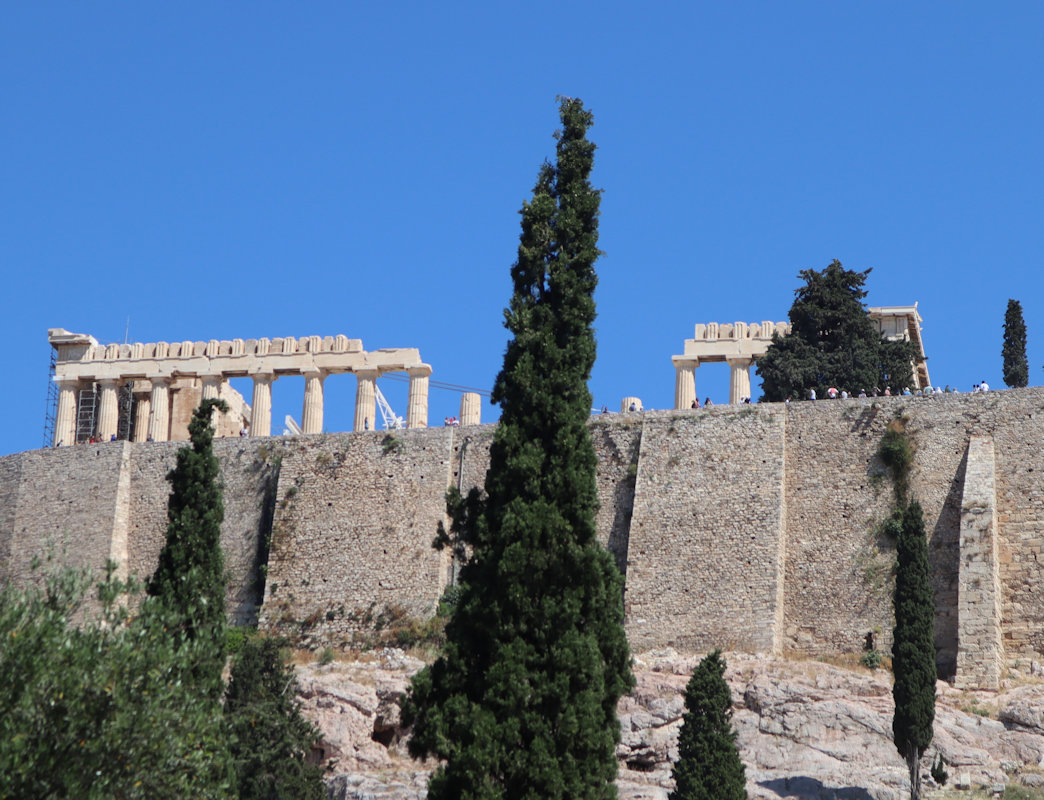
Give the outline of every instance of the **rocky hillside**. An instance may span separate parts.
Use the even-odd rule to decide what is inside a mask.
[[[905,768],[891,741],[892,704],[889,672],[729,653],[727,678],[733,694],[740,752],[747,767],[748,789],[751,799],[826,798],[833,800],[898,800],[907,796]],[[396,704],[421,662],[397,650],[384,650],[359,660],[298,667],[305,713],[323,730],[322,756],[331,766],[329,789],[336,800],[403,800],[424,797],[429,765],[408,759]],[[942,755],[950,775],[949,789],[966,781],[975,787],[1009,784],[1044,787],[1044,678],[1035,662],[1011,671],[1000,694],[960,692],[940,681],[934,746]],[[620,703],[621,734],[619,786],[621,800],[666,800],[683,708],[682,692],[697,659],[666,651],[645,653],[635,659],[637,689]]]

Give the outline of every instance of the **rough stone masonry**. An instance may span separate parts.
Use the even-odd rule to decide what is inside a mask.
[[[812,656],[890,647],[893,543],[879,531],[892,503],[892,488],[876,453],[885,426],[897,419],[916,449],[910,485],[925,509],[936,607],[935,633],[939,670],[964,687],[995,688],[1006,661],[1044,657],[1044,593],[1039,591],[1044,537],[1044,388],[976,394],[875,398],[593,416],[589,427],[599,461],[599,536],[625,573],[626,628],[635,652],[665,647],[693,653],[715,648]],[[230,618],[337,644],[370,627],[383,614],[429,616],[455,573],[451,557],[430,548],[449,487],[482,486],[493,426],[478,426],[284,437],[226,438],[215,441],[225,485],[226,517],[222,532],[228,565]],[[0,579],[31,581],[33,556],[50,554],[60,562],[101,568],[110,557],[127,573],[151,574],[164,538],[167,471],[173,466],[177,443],[118,441],[20,453],[0,458]]]

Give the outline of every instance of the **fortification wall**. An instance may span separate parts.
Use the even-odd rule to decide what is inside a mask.
[[[643,428],[631,528],[626,597],[627,632],[633,647],[638,651],[667,645],[683,650],[700,651],[715,647],[768,652],[775,650],[782,588],[784,447],[785,419],[782,407],[726,406],[700,411],[647,414]]]
[[[900,424],[915,445],[911,490],[924,506],[936,604],[936,640],[940,668],[952,672],[963,631],[982,631],[981,641],[991,642],[997,619],[971,620],[979,604],[966,601],[958,618],[959,592],[975,579],[960,550],[962,515],[970,538],[969,509],[962,508],[969,441],[973,436],[991,442],[993,463],[994,522],[976,544],[978,554],[996,552],[1001,640],[1005,658],[1044,656],[1044,593],[1039,592],[1044,540],[1044,389],[1026,389],[975,395],[826,401],[597,416],[590,424],[598,460],[598,537],[625,571],[628,634],[636,651],[670,645],[686,651],[721,646],[760,651],[787,650],[807,655],[860,651],[871,632],[879,649],[888,651],[892,626],[891,596],[894,544],[878,531],[892,503],[892,488],[875,453],[888,423]],[[277,630],[309,631],[322,641],[341,642],[386,611],[419,616],[430,614],[455,570],[448,554],[430,549],[449,486],[483,486],[493,425],[284,438],[221,439],[215,443],[227,494],[223,539],[230,576],[229,605],[233,620],[250,621],[258,601],[264,543],[272,532],[262,624]],[[119,442],[35,451],[0,458],[0,577],[28,581],[32,556],[52,550],[65,562],[99,568],[112,557],[143,577],[151,573],[163,540],[168,489],[164,476],[174,463],[177,444]]]
[[[133,574],[146,580],[155,568],[165,538],[168,485],[165,477],[176,460],[177,443],[136,444],[122,441],[25,452],[0,459],[0,578],[21,582],[35,580],[43,574],[32,569],[34,559],[52,557],[58,563],[102,571],[108,559],[118,562],[122,575]],[[225,520],[221,531],[229,584],[226,600],[231,620],[238,624],[255,622],[260,599],[258,544],[266,527],[264,501],[274,486],[274,468],[257,457],[258,443],[236,438],[215,441],[225,487]]]

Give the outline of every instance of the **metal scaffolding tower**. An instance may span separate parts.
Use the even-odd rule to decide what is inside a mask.
[[[43,436],[43,448],[51,447],[54,443],[54,436],[57,406],[59,393],[58,387],[55,381],[57,356],[57,350],[52,346],[50,356]]]

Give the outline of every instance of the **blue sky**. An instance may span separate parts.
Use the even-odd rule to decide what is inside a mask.
[[[598,330],[599,354],[591,386],[596,406],[637,394],[649,409],[671,407],[675,380],[670,360],[698,322],[785,320],[801,268],[822,268],[834,258],[869,275],[869,305],[920,304],[932,379],[966,389],[982,380],[1001,387],[1001,327],[1008,297],[1022,300],[1028,328],[1032,385],[1044,378],[1044,226],[1044,5],[1034,2],[718,3],[350,3],[10,4],[0,29],[0,256],[4,366],[0,454],[40,447],[45,407],[49,326],[90,333],[105,343],[125,339],[147,341],[345,333],[370,348],[418,347],[439,381],[489,389],[507,343],[502,321],[518,234],[518,213],[543,159],[553,156],[558,94],[580,97],[595,114],[596,185],[603,190]],[[337,375],[327,381],[327,430],[350,428],[355,379]],[[274,428],[287,412],[300,419],[303,380],[283,378],[274,387]],[[727,401],[728,368],[713,364],[697,371],[698,395]],[[431,422],[458,412],[458,394],[432,390]],[[381,380],[393,407],[405,415],[405,383]]]

